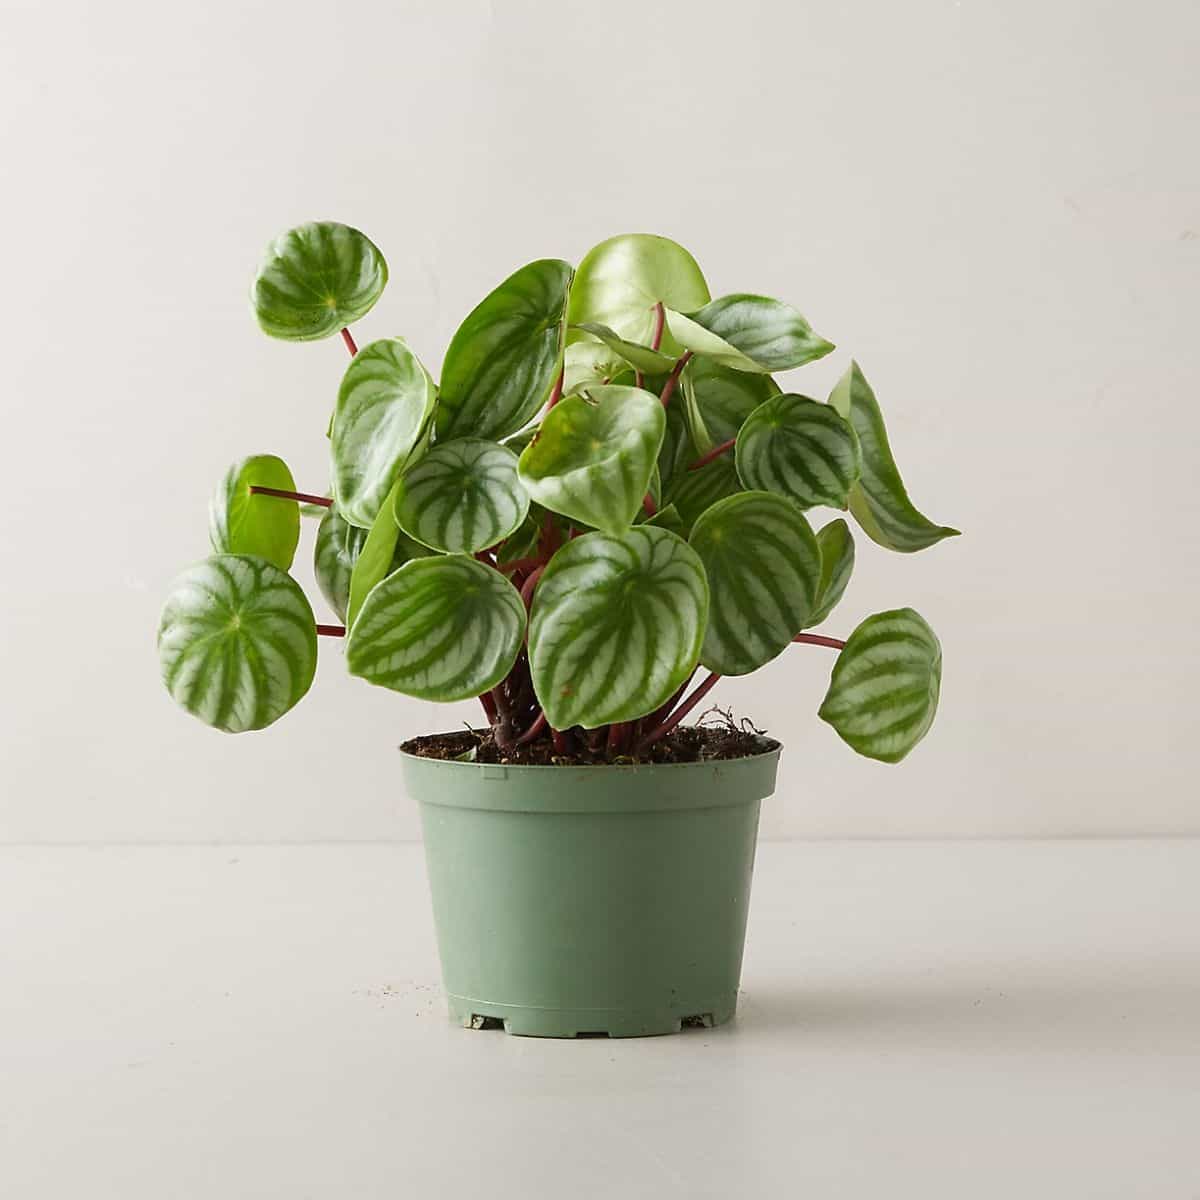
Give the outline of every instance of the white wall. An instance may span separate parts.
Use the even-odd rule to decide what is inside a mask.
[[[803,374],[803,388],[822,395],[853,352],[876,385],[917,504],[966,535],[915,557],[889,555],[860,539],[860,568],[832,631],[880,608],[912,603],[939,629],[947,653],[943,707],[933,734],[900,769],[856,759],[814,715],[831,662],[822,650],[798,647],[763,672],[714,694],[787,742],[783,786],[765,818],[768,836],[1200,832],[1195,775],[1198,584],[1195,454],[1200,427],[1200,158],[1200,20],[1194,3],[916,0],[845,3],[379,3],[7,3],[0,10],[0,119],[5,216],[0,397],[4,415],[3,660],[0,664],[0,840],[413,838],[416,814],[399,787],[395,743],[476,716],[469,704],[438,710],[346,679],[337,645],[324,642],[317,686],[292,716],[260,736],[225,738],[177,711],[159,686],[152,635],[165,586],[175,569],[206,552],[205,499],[227,462],[249,451],[278,451],[312,489],[326,485],[323,427],[345,359],[339,343],[273,343],[257,333],[245,296],[263,243],[281,228],[312,217],[363,227],[388,254],[393,282],[361,335],[405,334],[434,369],[459,318],[511,268],[544,254],[572,258],[615,231],[661,231],[692,249],[716,291],[754,289],[795,302],[841,349]]]

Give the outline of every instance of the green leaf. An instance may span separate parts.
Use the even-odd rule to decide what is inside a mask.
[[[438,441],[470,436],[499,440],[528,423],[547,399],[560,369],[564,334],[563,324],[572,275],[570,264],[559,260],[539,260],[524,266],[493,290],[466,318],[454,336],[445,356],[436,421]]]
[[[158,628],[158,647],[163,681],[177,703],[200,720],[224,732],[234,733],[265,728],[293,707],[308,691],[316,669],[317,637],[313,612],[303,592],[290,576],[263,557],[239,554],[217,554],[181,573],[173,583]]]
[[[812,628],[824,621],[841,599],[851,576],[855,559],[855,547],[848,525],[843,519],[839,518],[821,529],[817,534],[817,542],[820,552],[821,570],[815,603],[805,627]]]
[[[888,763],[899,762],[919,742],[932,725],[939,700],[942,663],[941,647],[935,634],[923,618],[910,607],[871,615],[855,629],[835,662],[829,689],[818,713],[859,754]]]
[[[650,525],[666,529],[681,536],[685,536],[683,520],[674,504],[669,504],[659,508],[652,516],[648,516],[641,524]]]
[[[684,248],[666,238],[642,234],[628,234],[609,239],[590,250],[578,267],[568,312],[569,324],[596,323],[611,328],[621,339],[644,346],[652,343],[657,303],[686,312],[708,303],[708,288],[696,262]],[[661,349],[667,357],[677,358],[681,350],[665,329]]]
[[[528,511],[530,497],[517,476],[518,457],[510,450],[495,443],[471,437],[437,445],[404,473],[396,501],[395,515],[399,527],[420,543],[447,553],[473,553],[496,544],[520,526]]]
[[[862,464],[861,480],[850,490],[849,510],[870,538],[886,548],[905,553],[919,551],[960,532],[956,529],[935,524],[918,511],[910,500],[891,451],[882,415],[874,394],[857,364],[853,362],[830,396],[829,403],[853,426],[861,446]]]
[[[665,488],[669,490],[675,480],[695,458],[696,454],[687,427],[682,405],[672,404],[665,410],[666,422],[663,442],[657,460],[660,477]]]
[[[680,376],[680,385],[683,396],[683,406],[685,423],[691,443],[698,455],[705,455],[716,445],[710,433],[702,411],[701,411],[693,381],[692,366],[697,361],[694,357],[685,366]]]
[[[697,470],[683,470],[668,488],[664,496],[665,503],[676,507],[685,530],[689,532],[700,515],[716,502],[744,490],[731,455],[726,453]]]
[[[623,362],[644,373],[657,374],[671,372],[675,360],[649,347],[625,340],[609,327],[595,322],[582,322],[569,327],[573,330],[581,330],[593,336],[615,353]]]
[[[253,301],[258,323],[267,335],[287,340],[314,340],[331,336],[368,313],[384,289],[388,276],[387,265],[379,249],[358,230],[333,222],[309,222],[288,231],[270,243],[253,285]]]
[[[421,699],[451,701],[476,696],[498,684],[512,667],[523,642],[527,615],[520,594],[501,574],[472,558],[455,554],[410,560],[371,591],[350,634],[345,655],[350,672],[371,682]]]
[[[346,522],[334,508],[325,511],[317,530],[314,551],[314,573],[321,592],[340,620],[346,621],[353,570],[368,535],[365,531]]]
[[[294,558],[300,534],[300,514],[296,501],[272,496],[250,493],[250,486],[262,486],[294,492],[297,488],[290,470],[281,459],[273,455],[255,455],[236,462],[228,470],[212,495],[209,507],[209,532],[211,548],[217,553],[250,554],[262,556],[285,572],[289,569]]]
[[[643,525],[615,534],[595,532],[570,541],[553,556],[534,593],[529,636],[530,664],[535,690],[551,727],[562,730],[579,724],[589,729],[646,715],[665,703],[696,666],[707,620],[708,590],[702,563],[686,542],[665,529]]]
[[[612,382],[627,374],[629,386],[633,384],[633,374],[627,363],[602,343],[589,340],[568,344],[564,353],[564,377],[563,396],[569,396],[589,387]]]
[[[769,375],[755,374],[734,370],[702,356],[690,359],[684,373],[694,396],[694,401],[712,441],[717,445],[735,437],[750,413],[772,396],[779,394],[779,387]]]
[[[339,391],[331,433],[334,492],[339,510],[350,523],[370,529],[385,499],[429,427],[437,394],[433,381],[411,350],[400,338],[378,340],[361,348],[346,370]]]
[[[697,520],[688,540],[706,568],[711,597],[710,618],[701,656],[702,665],[721,675],[745,675],[777,657],[806,625],[815,600],[820,572],[820,554],[815,536],[802,513],[791,501],[769,492],[744,492],[716,503]]]
[[[770,491],[789,497],[805,509],[820,505],[845,508],[850,490],[860,473],[861,461],[857,440],[851,426],[831,407],[799,395],[782,394],[765,401],[750,414],[738,434],[735,453],[738,473],[748,488]]]
[[[686,349],[709,357],[724,366],[741,371],[766,373],[797,367],[825,356],[834,349],[833,344],[815,334],[803,316],[791,306],[769,298],[747,294],[734,294],[720,298],[693,312],[667,311],[667,321],[673,337]]]
[[[397,480],[366,537],[352,570],[347,605],[346,623],[349,628],[353,626],[365,600],[374,587],[393,570],[400,533],[394,514],[395,499],[400,489],[400,481]]]
[[[593,527],[615,533],[631,524],[648,489],[665,430],[665,416],[659,399],[641,389],[611,385],[592,388],[583,396],[566,397],[544,417],[538,439],[523,451],[519,463],[520,478],[533,499],[545,507]]]

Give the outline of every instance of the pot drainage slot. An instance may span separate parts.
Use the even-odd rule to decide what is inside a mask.
[[[476,1014],[472,1014],[470,1028],[477,1030],[504,1030],[504,1022],[503,1018]]]
[[[606,1038],[610,1036],[608,1031],[586,1031],[580,1030],[575,1035],[577,1039],[592,1038]]]
[[[710,1013],[702,1013],[682,1018],[681,1025],[682,1029],[697,1028],[712,1028],[714,1025],[713,1015]]]

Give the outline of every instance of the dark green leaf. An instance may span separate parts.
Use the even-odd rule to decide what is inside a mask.
[[[664,503],[675,506],[686,531],[690,532],[695,522],[705,510],[718,501],[744,490],[736,470],[732,455],[726,453],[698,470],[684,470],[678,474],[664,494]]]
[[[853,570],[855,555],[854,543],[847,523],[841,517],[822,528],[817,534],[817,541],[820,552],[821,572],[817,595],[813,610],[806,623],[806,628],[814,627],[824,621],[843,596]]]

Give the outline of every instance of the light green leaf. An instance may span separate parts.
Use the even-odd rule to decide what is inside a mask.
[[[791,306],[769,298],[747,294],[734,294],[719,298],[693,313],[668,310],[667,319],[672,336],[686,349],[709,357],[724,366],[741,371],[766,373],[800,366],[824,356],[834,349],[833,344],[815,334],[803,316]]]
[[[314,551],[314,573],[321,592],[340,620],[346,621],[353,570],[368,535],[365,531],[344,521],[334,508],[328,508],[317,529]]]
[[[651,374],[658,374],[671,372],[675,360],[649,347],[625,340],[609,327],[595,322],[582,322],[569,327],[573,330],[581,330],[593,336],[615,353],[625,363],[640,371]]]
[[[721,675],[743,675],[755,670],[779,655],[805,626],[815,600],[820,573],[820,554],[815,536],[802,513],[791,501],[769,492],[744,492],[716,503],[697,520],[688,539],[706,568],[711,597],[710,618],[700,659],[704,666]]]
[[[262,556],[285,572],[290,568],[300,537],[300,517],[298,505],[294,500],[251,493],[250,486],[264,486],[293,492],[297,488],[290,470],[281,459],[273,455],[255,455],[240,460],[230,467],[212,495],[209,507],[209,534],[211,547],[215,553],[250,554]]]
[[[642,525],[617,534],[591,533],[570,541],[553,556],[534,593],[529,636],[530,665],[535,689],[551,728],[563,729],[578,725],[590,728],[647,715],[666,701],[695,668],[703,638],[708,608],[708,589],[702,563],[685,541],[665,529]]]
[[[861,446],[862,464],[861,480],[851,489],[849,497],[850,512],[870,538],[886,548],[907,553],[924,549],[947,537],[959,535],[959,530],[934,524],[916,509],[909,498],[891,451],[882,415],[874,394],[857,364],[853,362],[830,396],[829,403],[853,426]]]
[[[609,239],[590,250],[578,267],[567,318],[572,325],[590,321],[610,328],[622,339],[645,346],[652,343],[657,304],[687,312],[705,305],[709,299],[708,287],[696,262],[684,248],[666,238],[642,234],[628,234]],[[664,330],[661,352],[673,359],[679,356],[680,348]]]
[[[685,530],[690,533],[695,522],[705,510],[717,502],[744,490],[731,455],[726,453],[697,470],[684,470],[672,482],[664,496],[665,503],[676,507]]]
[[[569,396],[589,387],[612,382],[624,375],[628,375],[628,384],[633,385],[633,374],[627,363],[606,346],[599,342],[588,340],[568,344],[564,353],[564,377],[563,396]]]
[[[804,508],[822,505],[845,509],[850,490],[860,473],[861,461],[857,439],[849,424],[831,407],[799,395],[782,394],[765,401],[749,415],[736,438],[736,467],[746,487],[775,492],[790,498]]]
[[[820,578],[813,610],[806,623],[806,628],[812,628],[824,621],[843,596],[853,570],[855,558],[855,547],[848,525],[843,519],[839,518],[821,529],[817,534],[817,543],[820,551],[821,569]]]
[[[520,478],[532,498],[544,507],[599,529],[616,532],[631,524],[647,492],[665,430],[665,416],[658,398],[640,389],[610,385],[590,388],[585,396],[568,396],[545,415],[538,439],[523,451],[519,463]]]
[[[401,484],[398,479],[366,537],[352,570],[347,607],[346,622],[348,627],[353,625],[367,597],[373,588],[399,566],[411,558],[424,556],[432,552],[402,534],[396,522],[393,506]]]
[[[654,514],[639,523],[667,529],[681,536],[685,536],[683,520],[674,504],[668,504],[657,509]]]
[[[858,754],[889,763],[899,762],[919,742],[932,725],[939,700],[942,663],[941,647],[935,634],[922,617],[910,607],[871,615],[855,629],[834,664],[829,690],[818,712]]]
[[[524,266],[493,290],[466,318],[454,336],[445,356],[436,421],[438,441],[470,436],[499,440],[526,425],[548,398],[561,366],[564,331],[563,324],[572,275],[570,264],[559,260],[539,260]]]
[[[698,455],[705,455],[716,445],[710,433],[699,404],[693,380],[692,367],[697,360],[693,358],[685,366],[680,376],[680,385],[683,395],[683,406],[685,422],[691,443]]]
[[[158,628],[158,647],[163,681],[177,703],[200,720],[224,732],[234,733],[265,728],[293,707],[308,691],[316,669],[317,637],[313,612],[300,587],[282,570],[261,556],[219,553],[185,570],[173,583]]]
[[[388,277],[387,265],[379,249],[358,230],[333,222],[309,222],[288,231],[270,243],[253,285],[253,302],[259,325],[270,336],[287,340],[314,340],[331,336],[368,313],[382,293]]]
[[[478,695],[497,685],[512,667],[523,642],[527,615],[520,594],[500,573],[470,557],[453,555],[417,559],[407,563],[372,589],[350,634],[345,655],[350,672],[371,682],[424,700],[453,701]]]
[[[469,554],[492,546],[519,528],[529,509],[529,496],[518,477],[516,455],[502,445],[480,439],[464,438],[437,445],[404,473],[396,501],[395,516],[400,528],[422,544],[443,552]]]
[[[378,340],[362,347],[346,369],[339,391],[331,435],[334,492],[340,512],[350,523],[370,529],[385,499],[429,427],[437,395],[435,385],[417,358],[400,338]]]

